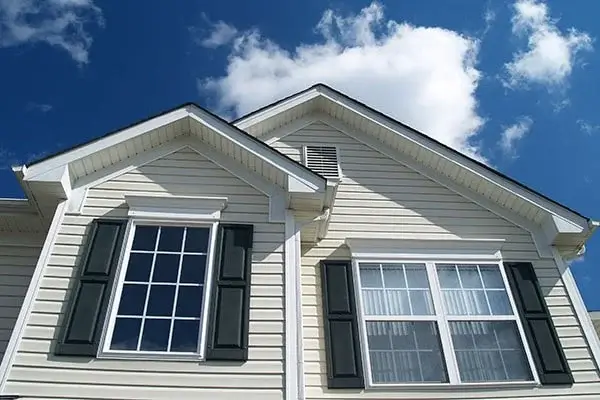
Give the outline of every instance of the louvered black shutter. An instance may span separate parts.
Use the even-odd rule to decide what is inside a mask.
[[[92,222],[89,232],[88,240],[78,266],[79,274],[73,288],[69,306],[56,349],[57,355],[96,356],[103,324],[106,316],[108,304],[123,241],[127,220],[105,220],[97,219]]]
[[[536,366],[541,383],[545,385],[558,384],[573,384],[573,379],[546,304],[544,299],[532,264],[528,262],[510,262],[505,264],[510,285],[515,297],[515,301],[521,317],[526,335]]]
[[[211,297],[212,307],[209,323],[209,333],[206,360],[212,360],[247,361],[248,355],[249,307],[250,295],[250,277],[252,253],[253,231],[253,225],[220,224],[219,228],[214,276],[214,289]]]
[[[321,265],[321,279],[323,294],[323,301],[328,383],[328,388],[364,388],[364,382],[360,349],[357,314],[354,293],[353,279],[350,261],[323,261]]]

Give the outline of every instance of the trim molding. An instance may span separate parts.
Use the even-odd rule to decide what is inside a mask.
[[[302,358],[302,327],[300,273],[300,232],[292,211],[287,209],[285,224],[285,243],[284,247],[285,253],[284,265],[285,281],[285,379],[285,400],[304,400],[304,374]]]
[[[225,209],[227,205],[227,197],[181,196],[149,195],[125,195],[125,200],[129,207],[128,215],[132,217],[147,218],[155,218],[195,220],[219,220],[221,215],[221,211]]]
[[[552,252],[557,266],[561,275],[566,290],[576,314],[589,346],[595,362],[596,368],[600,368],[600,339],[594,328],[593,323],[582,298],[570,268],[563,258],[558,249],[552,246]]]
[[[49,259],[63,221],[68,204],[68,200],[64,200],[57,205],[54,215],[43,245],[33,274],[20,311],[7,346],[0,368],[0,393],[3,392],[13,361],[18,349],[18,345],[22,338],[26,324],[30,316],[33,304],[37,296],[45,267]]]
[[[451,239],[447,240],[405,239],[350,238],[346,238],[345,243],[350,248],[353,258],[395,258],[424,259],[437,258],[447,260],[463,260],[467,259],[488,260],[502,260],[501,250],[505,240],[497,239]]]

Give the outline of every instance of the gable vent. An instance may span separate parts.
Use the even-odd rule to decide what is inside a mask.
[[[339,170],[338,155],[337,148],[333,146],[305,146],[305,165],[310,169],[328,179],[338,179],[340,175]]]

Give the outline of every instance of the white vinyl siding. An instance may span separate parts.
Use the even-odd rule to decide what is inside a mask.
[[[600,398],[600,380],[598,372],[554,260],[540,259],[529,233],[474,203],[323,123],[314,123],[274,143],[274,148],[299,161],[304,144],[337,146],[344,176],[341,181],[333,208],[327,237],[312,248],[307,243],[302,250],[302,301],[306,396],[309,400],[326,398],[401,399],[427,398],[432,399],[465,399],[465,391],[425,389],[403,391],[378,389],[368,392],[357,390],[329,390],[327,386],[319,262],[324,259],[350,259],[350,253],[344,242],[345,238],[358,237],[409,239],[431,239],[484,238],[505,240],[502,250],[504,259],[515,261],[529,261],[533,263],[576,383],[570,388],[510,388],[494,391],[468,390],[468,399],[555,399],[559,398],[564,400],[578,398],[589,400]]]
[[[3,244],[8,240],[12,242],[10,233],[2,233],[0,236],[0,362],[2,361],[5,351],[20,310],[39,256],[42,245],[41,240],[38,236],[24,237],[22,239],[29,242],[24,246],[19,246]]]
[[[68,399],[225,399],[238,398],[268,400],[280,400],[283,396],[284,355],[283,262],[284,224],[268,223],[269,202],[266,196],[212,162],[189,149],[183,149],[89,189],[81,215],[67,214],[61,227],[48,264],[43,273],[40,290],[35,302],[5,388],[6,394],[18,394],[25,399],[55,398]],[[125,218],[128,214],[123,195],[162,193],[183,196],[228,196],[228,206],[222,213],[221,221],[254,224],[254,239],[251,284],[249,343],[249,360],[244,363],[181,361],[152,361],[97,359],[74,357],[59,357],[52,354],[65,309],[65,300],[69,294],[87,227],[95,217]]]

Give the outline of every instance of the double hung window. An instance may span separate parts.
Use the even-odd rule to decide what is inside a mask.
[[[501,264],[495,263],[389,262],[361,261],[357,261],[360,318],[363,334],[368,377],[372,385],[383,385],[413,383],[460,383],[533,381],[531,359],[524,346],[523,333]]]

